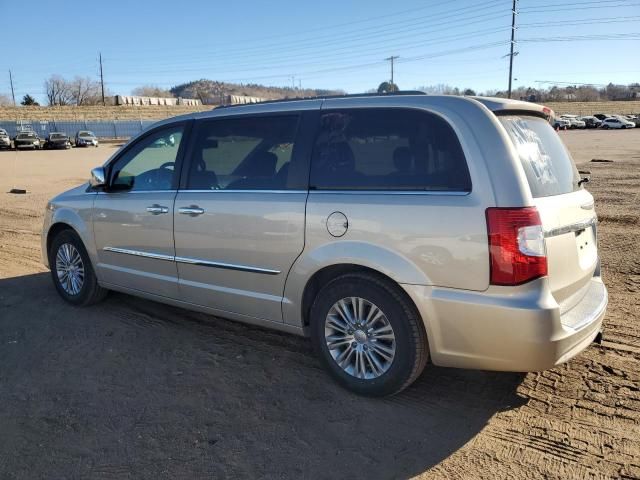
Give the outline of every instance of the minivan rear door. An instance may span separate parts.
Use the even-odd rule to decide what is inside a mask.
[[[176,261],[178,270],[180,295],[182,300],[223,312],[282,323],[282,305],[285,281],[292,264],[304,249],[304,234],[310,140],[304,137],[306,115],[314,113],[293,111],[231,116],[198,120],[194,129],[193,140],[175,203],[174,225]]]
[[[507,114],[498,116],[516,150],[530,188],[534,204],[539,212],[545,234],[545,238],[549,280],[553,296],[560,305],[562,311],[568,310],[582,299],[598,265],[596,219],[593,196],[580,185],[580,176],[572,159],[562,140],[545,119],[537,116]]]

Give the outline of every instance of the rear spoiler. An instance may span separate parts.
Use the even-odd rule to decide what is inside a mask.
[[[555,117],[554,111],[548,107],[536,103],[493,97],[477,97],[470,97],[481,103],[491,110],[495,115],[530,115],[548,119]]]

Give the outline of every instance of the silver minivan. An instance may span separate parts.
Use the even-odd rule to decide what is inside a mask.
[[[56,197],[47,204],[42,239],[43,259],[62,298],[78,306],[102,300],[110,289],[223,317],[309,336],[323,364],[338,382],[357,393],[376,396],[398,393],[418,377],[429,360],[439,366],[510,371],[538,371],[570,360],[599,336],[607,302],[598,256],[594,202],[564,145],[548,121],[554,112],[540,105],[505,99],[393,94],[285,101],[221,108],[162,121],[129,142],[101,167],[93,170],[91,181]]]

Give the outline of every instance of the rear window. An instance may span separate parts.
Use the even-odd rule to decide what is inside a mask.
[[[561,139],[546,120],[538,117],[518,116],[499,116],[499,118],[514,145],[526,175],[532,195],[535,198],[565,194],[578,190],[579,175],[574,163]]]
[[[408,109],[368,108],[330,111],[321,115],[321,125],[313,153],[310,186],[316,189],[447,191],[466,192],[471,191],[471,183],[464,155],[456,134],[446,121],[435,115],[420,110]]]

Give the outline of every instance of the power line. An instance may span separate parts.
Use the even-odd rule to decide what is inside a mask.
[[[532,23],[522,23],[518,25],[518,29],[527,28],[553,28],[559,26],[571,26],[594,25],[600,24],[623,23],[634,23],[640,20],[640,16],[632,16],[628,17],[614,17],[595,19],[587,19],[567,21],[536,22]]]
[[[544,37],[532,37],[519,39],[519,42],[541,43],[554,42],[569,42],[582,41],[605,40],[640,40],[640,33],[634,32],[626,32],[628,33],[610,34],[603,34],[568,36]]]
[[[410,41],[412,42],[393,43],[383,42],[382,46],[361,50],[355,53],[350,49],[343,54],[334,52],[323,55],[315,55],[312,61],[276,64],[273,60],[267,61],[266,66],[261,68],[262,62],[253,62],[245,64],[236,64],[231,68],[226,68],[227,72],[255,71],[258,69],[267,69],[276,70],[289,69],[307,65],[313,66],[318,65],[318,60],[325,58],[329,58],[332,60],[337,60],[347,61],[351,59],[361,59],[368,55],[373,57],[378,56],[380,52],[385,52],[392,48],[416,49],[421,47],[437,45],[444,43],[449,43],[453,40],[459,40],[480,37],[484,38],[489,33],[496,33],[507,30],[508,27],[484,29],[471,32],[464,34],[457,34],[444,36],[440,35],[435,37],[438,40],[427,39],[423,42]],[[164,72],[173,74],[176,70],[175,67],[167,70],[161,70],[152,67],[148,70],[143,70],[137,69],[136,73],[162,73]],[[186,72],[201,71],[203,67],[197,67],[193,68],[181,68],[180,72]],[[209,67],[209,63],[204,63],[204,67]],[[250,67],[243,70],[241,67]]]
[[[399,35],[381,35],[377,33],[360,38],[357,43],[349,43],[340,38],[333,42],[323,43],[316,45],[292,47],[285,47],[274,52],[268,53],[242,55],[243,59],[251,62],[251,66],[262,62],[271,64],[273,57],[281,57],[285,55],[289,58],[299,57],[304,58],[311,56],[315,58],[330,57],[335,58],[335,52],[345,51],[352,54],[354,49],[376,45],[386,48],[391,46],[389,42],[411,38],[411,42],[395,43],[399,46],[415,45],[418,38],[413,31],[422,31],[423,35],[446,31],[450,31],[455,28],[481,23],[486,23],[485,19],[460,24],[456,27],[447,27],[425,31],[424,23],[416,28],[405,30]],[[154,62],[154,65],[170,66],[181,65],[187,66],[205,63],[209,64],[215,60],[218,66],[225,63],[225,56],[210,57],[203,56],[195,60],[187,61],[169,62]],[[324,53],[331,44],[343,45],[332,49],[330,53]],[[492,28],[476,31],[470,33],[496,31],[501,29]],[[113,63],[125,64],[129,63],[114,58]],[[455,37],[459,35],[468,36],[468,32],[463,34],[458,33],[447,37]],[[233,60],[238,59],[238,54],[228,57]],[[507,15],[495,16],[491,19],[503,18]],[[438,39],[447,38],[440,35],[436,35]],[[363,51],[359,49],[357,55],[361,55]],[[251,57],[257,57],[257,60],[250,60]],[[374,41],[367,39],[374,37]],[[320,51],[320,57],[318,55],[317,51]]]
[[[589,1],[576,2],[570,3],[564,2],[560,5],[565,6],[577,6],[582,7],[586,5],[600,5],[607,8],[611,7],[611,3],[622,4],[619,6],[627,6],[629,3],[624,0],[593,0]],[[557,2],[552,4],[538,4],[534,6],[526,7],[521,7],[520,10],[524,12],[530,10],[534,10],[539,8],[556,7],[558,6]],[[617,4],[612,6],[618,6]]]
[[[320,30],[328,30],[328,34],[320,35],[312,35],[310,39],[295,40],[295,47],[309,43],[314,44],[325,45],[337,42],[343,42],[350,39],[353,34],[366,31],[372,31],[371,35],[377,35],[385,31],[397,31],[397,28],[382,30],[388,27],[401,25],[404,30],[407,26],[419,25],[423,27],[425,20],[441,20],[449,18],[453,19],[450,23],[460,22],[461,17],[475,16],[479,13],[495,8],[505,0],[494,0],[489,2],[481,2],[461,8],[451,9],[419,17],[412,17],[408,19],[384,23],[358,29],[352,29],[344,34],[338,34],[330,27],[324,27],[303,32],[305,34]],[[251,52],[259,52],[276,48],[284,48],[288,50],[292,47],[291,41],[272,43],[265,43],[264,38],[254,40],[260,44],[256,47],[231,48],[219,43],[212,47],[218,50],[224,50],[228,55],[235,56],[241,55],[245,56]],[[172,48],[160,47],[151,49],[136,49],[136,56],[138,52],[159,51],[165,56]],[[176,46],[174,49],[183,53],[184,47]],[[347,26],[354,22],[348,22],[340,25]],[[237,46],[238,42],[234,42],[233,47]],[[192,49],[198,45],[191,45]],[[137,57],[131,60],[138,61]],[[212,58],[220,58],[218,55]],[[122,55],[117,55],[122,59]]]
[[[537,10],[525,10],[521,9],[521,13],[543,13],[565,11],[574,11],[576,7],[566,7],[562,7],[554,8],[543,8],[537,9],[539,7],[528,7]],[[583,6],[581,3],[580,10],[595,9],[601,9],[605,8],[608,9],[616,7],[627,7],[640,6],[640,3],[623,3],[625,4],[609,5],[605,5]],[[601,3],[600,1],[595,3]]]
[[[604,87],[608,85],[604,84],[585,83],[575,82],[566,82],[550,81],[536,80],[533,82],[540,84],[544,84],[565,85],[574,85],[600,87]]]

